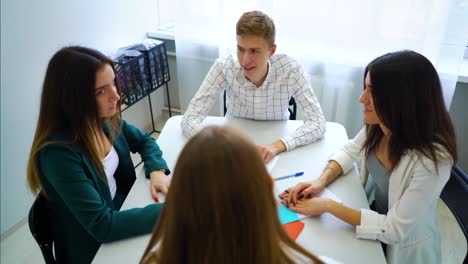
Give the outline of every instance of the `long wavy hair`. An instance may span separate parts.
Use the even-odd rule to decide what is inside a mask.
[[[40,174],[38,157],[41,149],[50,144],[71,144],[78,143],[83,145],[90,156],[94,167],[101,177],[105,177],[102,163],[100,161],[96,144],[98,137],[98,132],[103,130],[103,121],[108,122],[110,126],[110,141],[112,142],[120,123],[120,112],[109,119],[105,120],[99,117],[95,93],[96,73],[106,65],[110,65],[115,72],[113,61],[98,51],[88,48],[76,46],[69,46],[61,49],[52,57],[48,65],[43,84],[40,107],[39,116],[29,158],[27,170],[27,179],[29,187],[32,193],[37,194],[43,189]],[[69,133],[72,138],[68,141],[51,141],[50,138],[55,134],[61,132]],[[120,86],[116,78],[117,93],[120,93]],[[117,106],[120,110],[120,100]]]
[[[429,60],[424,56],[413,51],[405,50],[386,54],[375,59],[367,65],[364,75],[364,81],[367,74],[370,74],[372,87],[371,92],[376,112],[382,123],[391,131],[389,141],[389,157],[393,169],[397,166],[403,155],[411,150],[417,151],[435,162],[436,167],[440,152],[448,152],[456,164],[457,158],[456,139],[454,127],[444,102],[440,80],[437,71]],[[367,125],[367,138],[363,147],[366,151],[366,156],[371,151],[375,149],[378,143],[383,138],[383,133],[379,125]]]
[[[212,126],[205,128],[191,139],[183,149],[176,164],[171,184],[171,188],[161,215],[140,263],[225,263],[298,263],[297,255],[315,263],[322,263],[319,259],[291,240],[285,232],[278,219],[277,208],[273,192],[273,182],[253,143],[232,128]]]

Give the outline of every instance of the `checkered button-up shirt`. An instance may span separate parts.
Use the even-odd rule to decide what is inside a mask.
[[[246,79],[238,62],[231,56],[216,61],[205,78],[199,90],[190,103],[185,113],[181,124],[184,135],[191,137],[201,129],[201,125],[217,97],[226,88],[226,101],[227,113],[232,116],[256,120],[289,120],[289,114],[288,107],[290,98],[294,97],[297,105],[302,108],[305,115],[304,124],[294,132],[281,139],[289,151],[299,146],[305,145],[323,137],[325,130],[325,119],[319,103],[310,85],[309,77],[304,71],[302,66],[289,56],[278,54],[271,57],[268,62],[268,72],[265,80],[260,87],[256,87],[253,83]]]

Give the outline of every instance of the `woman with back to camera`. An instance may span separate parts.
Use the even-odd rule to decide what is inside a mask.
[[[327,212],[356,227],[356,237],[364,239],[381,240],[388,263],[441,263],[441,241],[437,215],[437,200],[450,175],[451,168],[457,159],[456,141],[454,128],[444,103],[441,85],[437,72],[429,60],[423,56],[413,51],[401,51],[383,55],[375,59],[366,67],[364,77],[365,84],[360,100],[364,107],[364,121],[366,126],[338,152],[333,155],[319,178],[310,182],[301,183],[279,195],[289,208],[302,214],[317,215]],[[328,199],[313,197],[338,176],[350,170],[356,160],[363,158],[361,169],[361,177],[365,186],[368,174],[372,175],[375,198],[370,210],[364,209],[356,210]]]
[[[190,139],[182,151],[177,162],[172,179],[171,188],[166,200],[164,208],[140,263],[224,263],[323,263],[319,259],[291,240],[285,232],[278,219],[276,203],[273,192],[273,182],[265,167],[264,163],[254,144],[232,128],[211,126],[204,129]]]
[[[151,191],[155,196],[157,191],[167,192],[169,186],[168,167],[162,157],[162,153],[155,141],[148,134],[120,119],[120,90],[112,60],[95,50],[78,46],[62,48],[50,60],[43,85],[39,117],[30,155],[27,174],[29,187],[32,193],[46,196],[50,224],[54,243],[55,257],[58,263],[91,263],[100,244],[151,232],[160,211],[161,204],[153,204],[145,207],[119,211],[136,177],[133,163],[129,152],[139,152],[144,163],[146,176],[151,178]]]

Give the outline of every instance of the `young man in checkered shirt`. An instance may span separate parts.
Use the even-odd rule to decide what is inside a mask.
[[[296,104],[304,110],[304,124],[294,132],[267,145],[258,145],[258,148],[266,163],[278,154],[312,142],[323,137],[325,130],[325,119],[319,103],[310,85],[310,81],[302,66],[289,56],[282,54],[275,54],[276,47],[275,40],[275,28],[273,20],[261,11],[252,11],[243,14],[236,25],[237,43],[237,62],[232,56],[216,60],[203,82],[199,90],[190,103],[185,113],[181,124],[184,135],[190,137],[199,131],[203,122],[218,95],[226,89],[226,99],[227,115],[256,120],[289,120],[289,114],[288,107],[290,98],[294,97]]]

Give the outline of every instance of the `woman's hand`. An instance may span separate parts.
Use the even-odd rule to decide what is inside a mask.
[[[159,171],[154,171],[150,173],[150,190],[152,195],[155,200],[158,200],[157,192],[161,192],[165,195],[167,195],[170,185],[170,178],[166,175],[165,174],[163,170],[157,170]]]
[[[329,213],[351,225],[355,227],[361,225],[361,211],[352,208],[335,201],[329,198],[313,197],[312,198],[299,200],[296,204],[290,206],[289,209],[298,213],[306,215],[320,215],[324,213]]]
[[[324,213],[327,212],[327,205],[330,201],[330,199],[328,198],[312,197],[313,198],[304,199],[297,201],[297,203],[288,207],[290,209],[298,213],[306,215],[319,215]]]
[[[310,182],[306,182],[300,183],[295,186],[284,191],[278,196],[287,207],[291,204],[295,205],[300,200],[304,198],[309,198],[320,193],[325,188],[325,184],[321,178],[319,178]]]

